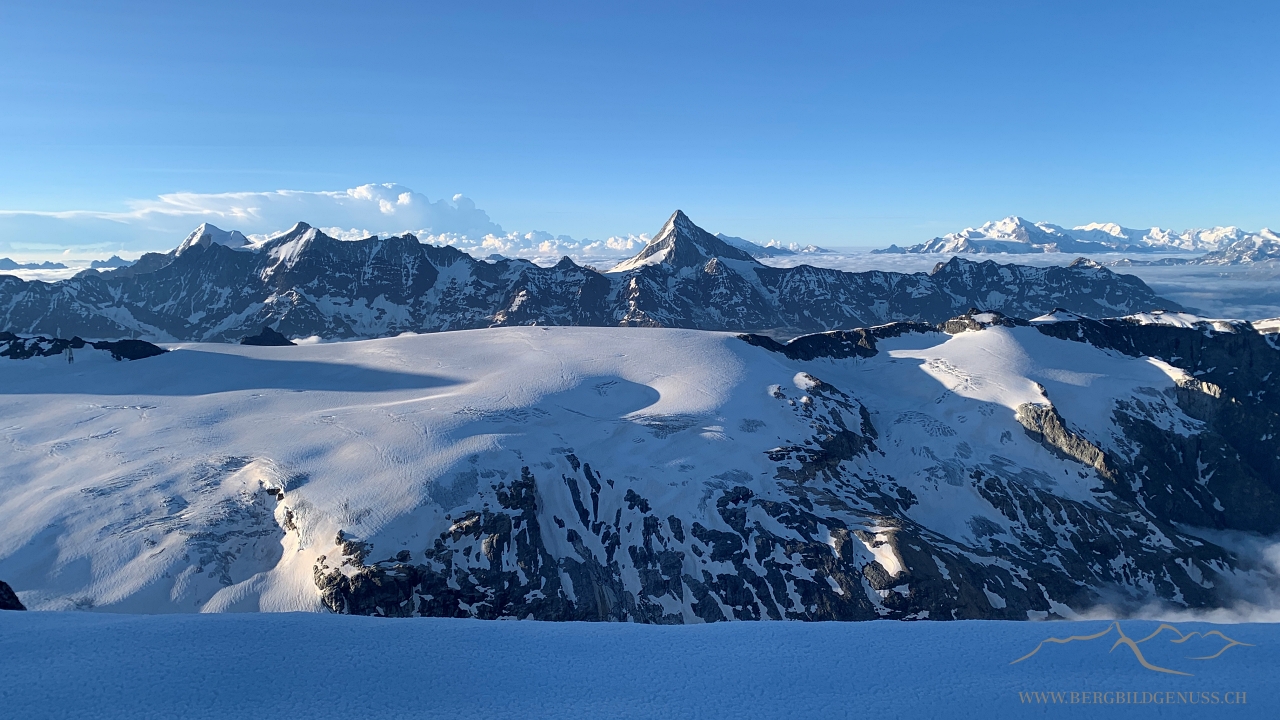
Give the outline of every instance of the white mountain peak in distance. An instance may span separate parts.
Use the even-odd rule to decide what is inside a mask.
[[[715,237],[732,246],[748,253],[756,258],[795,255],[796,251],[783,246],[775,241],[763,245],[755,243],[740,237],[731,236],[721,233],[716,233]]]
[[[699,227],[680,210],[676,210],[654,238],[636,256],[613,267],[609,273],[620,273],[634,270],[643,266],[661,264],[677,268],[700,266],[712,258],[742,261],[753,264],[758,264],[757,260],[748,252],[733,246]]]
[[[971,227],[905,248],[894,245],[878,253],[1008,253],[1015,254],[1057,252],[1211,252],[1220,250],[1257,235],[1233,226],[1220,226],[1204,229],[1190,229],[1179,232],[1160,228],[1133,229],[1114,223],[1091,223],[1068,228],[1045,222],[1033,222],[1018,216],[1010,216],[1001,220],[988,222],[976,228]]]
[[[721,233],[716,233],[715,237],[734,247],[747,252],[756,258],[763,258],[795,255],[800,254],[827,253],[832,251],[811,244],[802,246],[798,243],[792,242],[785,245],[775,239],[763,244],[753,242],[740,237],[731,236]]]
[[[207,222],[200,225],[188,235],[176,249],[175,253],[180,254],[195,246],[207,246],[214,243],[237,249],[243,248],[251,244],[249,239],[238,230],[225,231]]]

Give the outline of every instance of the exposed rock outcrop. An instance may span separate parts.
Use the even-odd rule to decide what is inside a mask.
[[[297,344],[295,343],[279,332],[268,326],[264,326],[257,335],[247,336],[240,340],[240,344],[252,346],[293,346]]]
[[[125,339],[114,341],[86,341],[78,337],[67,339],[38,336],[32,337],[21,337],[10,332],[0,332],[0,356],[12,359],[29,359],[35,357],[48,357],[66,354],[88,347],[109,352],[114,360],[138,360],[163,354],[167,351],[149,342],[133,339]]]
[[[1098,471],[1100,475],[1110,480],[1116,479],[1116,472],[1110,465],[1103,450],[1068,428],[1056,409],[1050,404],[1023,403],[1017,407],[1015,418],[1024,426],[1028,435],[1051,451],[1067,458],[1073,459]]]
[[[869,328],[858,328],[851,330],[840,330],[799,336],[785,343],[781,343],[771,337],[755,334],[745,334],[738,336],[749,344],[775,352],[779,352],[794,360],[811,360],[821,357],[837,359],[874,357],[877,353],[876,341],[905,334],[937,332],[937,328],[929,323],[898,322]]]
[[[0,610],[17,610],[21,611],[26,610],[17,595],[7,583],[0,581]]]

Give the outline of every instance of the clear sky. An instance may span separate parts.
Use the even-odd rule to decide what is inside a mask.
[[[655,231],[677,206],[709,229],[746,237],[838,246],[914,242],[1011,214],[1068,225],[1107,220],[1133,227],[1280,226],[1280,3],[1054,2],[625,3],[241,2],[45,2],[0,3],[0,210],[124,212],[165,195],[288,190],[339,191],[369,183],[398,183],[435,201],[461,192],[506,231],[538,229],[582,238]],[[8,215],[0,224],[0,252],[89,244],[92,227],[59,218]],[[146,224],[121,217],[116,230],[121,248]]]

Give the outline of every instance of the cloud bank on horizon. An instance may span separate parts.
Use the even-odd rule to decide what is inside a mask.
[[[425,195],[396,183],[363,185],[340,191],[308,191],[284,190],[261,192],[199,193],[169,193],[150,200],[132,201],[128,210],[116,212],[77,210],[52,212],[34,211],[0,211],[0,253],[24,259],[48,259],[60,256],[84,258],[116,253],[131,257],[146,251],[166,251],[177,246],[185,235],[205,221],[226,230],[239,230],[253,239],[284,230],[302,220],[340,239],[356,239],[375,235],[416,234],[422,242],[453,245],[478,257],[495,253],[514,257],[545,258],[568,254],[578,258],[616,258],[634,254],[649,240],[646,235],[617,236],[594,242],[541,231],[507,232],[465,195],[432,201]]]

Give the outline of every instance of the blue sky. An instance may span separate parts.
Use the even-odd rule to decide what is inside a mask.
[[[913,242],[1011,214],[1068,225],[1107,220],[1134,227],[1279,226],[1280,57],[1274,39],[1280,7],[1272,3],[803,3],[638,3],[222,2],[214,3],[5,3],[0,18],[0,211],[94,211],[90,216],[0,215],[0,253],[29,256],[105,243],[132,250],[172,247],[200,216],[125,216],[169,193],[243,193],[281,190],[340,191],[370,183],[398,183],[436,202],[463,193],[503,229],[594,237],[654,231],[677,206],[709,229],[756,239],[838,246]],[[347,226],[341,208],[301,220]]]

